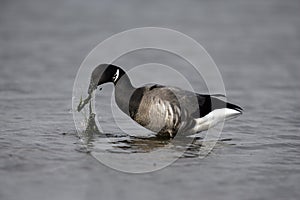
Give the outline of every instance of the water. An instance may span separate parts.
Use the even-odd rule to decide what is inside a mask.
[[[299,69],[300,57],[299,13],[300,3],[295,0],[239,1],[241,0],[199,2],[195,1],[157,1],[145,3],[134,1],[121,2],[102,1],[29,1],[3,1],[0,14],[0,54],[1,58],[0,81],[1,132],[0,137],[0,199],[159,199],[299,199],[300,172],[299,97]],[[218,65],[223,77],[229,100],[242,105],[245,110],[244,115],[226,124],[221,137],[224,141],[220,141],[213,151],[204,159],[193,156],[197,151],[192,149],[185,156],[166,168],[152,173],[138,175],[122,173],[108,168],[83,151],[76,133],[71,110],[72,88],[77,69],[85,56],[96,44],[113,34],[131,28],[142,26],[160,26],[176,29],[193,37],[205,47]],[[123,144],[130,147],[125,151],[133,154],[135,150],[142,149],[124,139]],[[162,145],[164,141],[155,141],[148,146]],[[102,89],[109,91],[113,88],[108,87]]]

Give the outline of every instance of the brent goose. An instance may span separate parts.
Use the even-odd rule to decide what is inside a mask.
[[[115,99],[118,107],[140,125],[154,132],[159,136],[172,138],[178,133],[187,134],[194,134],[208,129],[225,120],[232,119],[242,114],[242,108],[238,106],[221,100],[215,95],[200,94],[174,87],[165,86],[154,84],[136,88],[132,85],[130,79],[123,69],[117,66],[110,64],[101,64],[93,70],[88,91],[89,97],[82,103],[81,101],[78,107],[78,112],[90,101],[92,92],[100,85],[111,81],[115,87]]]

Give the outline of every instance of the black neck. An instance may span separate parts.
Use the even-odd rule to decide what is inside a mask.
[[[125,113],[129,115],[129,104],[130,98],[135,90],[136,88],[132,85],[130,80],[127,74],[125,72],[116,83],[115,86],[115,96],[116,102],[119,108]]]

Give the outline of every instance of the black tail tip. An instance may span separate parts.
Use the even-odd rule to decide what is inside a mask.
[[[242,113],[244,111],[243,108],[240,107],[240,106],[229,103],[227,103],[226,106],[228,108],[233,109]]]

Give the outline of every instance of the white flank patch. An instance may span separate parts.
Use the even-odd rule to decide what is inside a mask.
[[[206,130],[214,126],[223,121],[232,119],[237,117],[242,114],[242,113],[236,110],[227,108],[223,108],[221,109],[217,109],[211,112],[205,116],[201,118],[195,119],[196,121],[196,126],[194,127],[194,131],[198,132]]]

